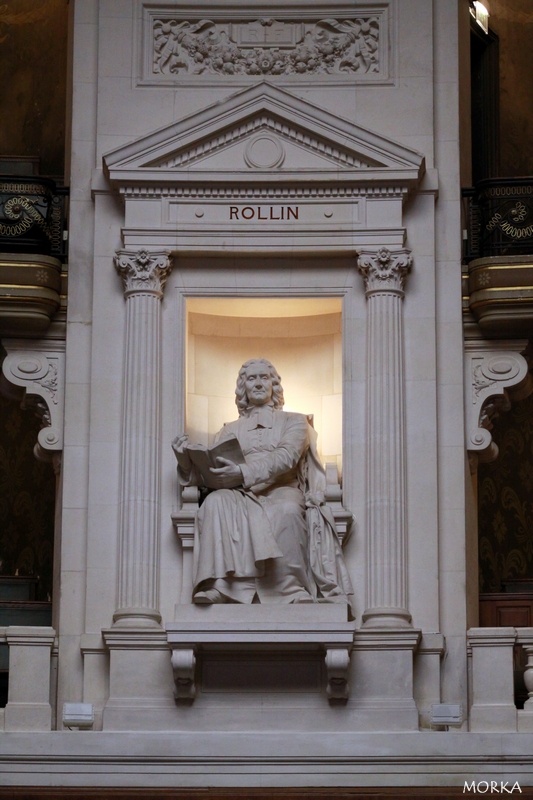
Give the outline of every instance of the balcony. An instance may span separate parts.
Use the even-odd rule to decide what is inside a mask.
[[[30,337],[41,336],[47,331],[53,318],[60,308],[62,299],[66,294],[65,285],[65,273],[61,265],[66,261],[66,211],[67,189],[57,189],[54,181],[37,176],[0,175],[0,336]]]
[[[468,266],[467,287],[468,307],[484,336],[488,338],[529,338],[533,322],[533,177],[510,179],[490,179],[479,182],[474,189],[463,190],[464,215],[467,227],[466,231],[464,260]]]

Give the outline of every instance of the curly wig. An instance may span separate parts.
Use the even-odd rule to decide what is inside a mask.
[[[252,358],[244,363],[241,368],[238,375],[235,393],[236,397],[235,401],[239,412],[239,416],[242,416],[249,405],[245,387],[246,369],[252,364],[257,363],[265,365],[271,377],[273,392],[272,397],[274,409],[278,410],[283,408],[284,402],[284,398],[283,389],[281,383],[281,378],[274,366],[267,360],[263,358]]]

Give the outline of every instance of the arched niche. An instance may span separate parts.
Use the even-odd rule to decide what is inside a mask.
[[[341,467],[342,445],[342,300],[338,297],[262,297],[192,297],[187,299],[187,367],[186,428],[191,438],[206,445],[212,443],[214,435],[224,423],[235,417],[235,379],[240,365],[251,357],[265,357],[273,363],[282,377],[286,410],[313,415],[315,428],[319,433],[318,448],[324,462],[335,462]]]

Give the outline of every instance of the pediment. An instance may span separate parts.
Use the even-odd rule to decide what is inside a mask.
[[[265,82],[261,82],[180,121],[123,146],[104,156],[104,166],[111,181],[120,185],[187,183],[209,179],[211,183],[234,181],[249,183],[270,182],[281,179],[299,182],[305,180],[345,182],[377,180],[408,186],[419,181],[424,171],[424,160],[421,154],[332,114]]]

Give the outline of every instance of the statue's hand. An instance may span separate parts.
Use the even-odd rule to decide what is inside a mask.
[[[171,444],[173,450],[179,465],[184,471],[190,471],[192,464],[186,449],[189,439],[188,434],[181,434],[174,439]]]
[[[217,457],[216,461],[223,466],[216,468],[210,468],[210,472],[217,477],[217,481],[219,484],[219,488],[234,488],[243,484],[243,476],[239,465],[223,457]]]

